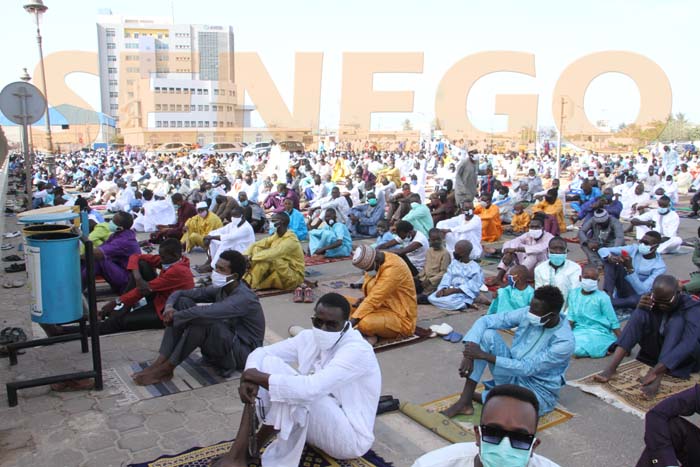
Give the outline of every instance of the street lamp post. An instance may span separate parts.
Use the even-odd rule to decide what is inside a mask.
[[[20,75],[20,80],[21,80],[27,83],[31,80],[31,76],[28,73],[27,68],[23,68],[23,73],[21,77]],[[29,141],[30,153],[34,152],[32,127],[30,124],[29,129]]]
[[[40,68],[42,80],[43,93],[47,102],[46,111],[46,137],[48,153],[46,160],[48,167],[49,173],[53,174],[54,168],[53,145],[49,111],[50,107],[48,99],[46,76],[43,56],[42,39],[40,28],[40,16],[49,8],[43,4],[43,0],[34,0],[24,5],[24,10],[33,15],[34,14],[37,31],[37,40],[40,58]]]

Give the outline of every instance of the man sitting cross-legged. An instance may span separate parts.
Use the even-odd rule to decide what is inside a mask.
[[[228,250],[221,254],[212,275],[213,286],[172,293],[166,304],[163,319],[166,325],[157,360],[149,367],[131,376],[138,385],[156,384],[172,379],[174,369],[199,347],[206,362],[224,371],[242,369],[250,352],[262,345],[265,331],[265,320],[262,308],[257,297],[241,279],[245,272],[246,260],[239,252]]]
[[[244,278],[252,289],[267,289],[272,288],[284,290],[292,290],[301,284],[304,280],[304,274],[305,268],[303,251],[297,236],[289,228],[290,218],[285,212],[274,213],[272,220],[274,230],[271,235],[252,244],[244,253],[248,258],[250,265],[249,269]]]
[[[653,367],[640,379],[641,391],[650,399],[657,395],[663,375],[667,373],[675,377],[687,379],[690,373],[700,371],[700,303],[681,291],[676,278],[670,275],[660,275],[655,280],[650,294],[642,295],[638,305],[617,341],[612,360],[603,372],[594,376],[595,380],[604,383],[611,379],[622,360],[637,344],[641,347],[636,359]]]
[[[277,438],[265,450],[262,456],[262,467],[298,467],[305,443],[311,445],[338,459],[350,459],[360,457],[370,449],[374,441],[374,424],[381,387],[381,372],[373,349],[349,323],[350,305],[344,297],[335,293],[329,293],[318,299],[312,319],[313,329],[303,331],[295,337],[255,350],[248,358],[239,389],[241,400],[245,405],[239,430],[230,451],[212,465],[216,467],[247,467],[249,463],[249,440],[253,434],[250,420],[255,409],[262,424],[255,443],[260,448],[276,432]]]
[[[429,302],[439,308],[449,310],[465,310],[475,303],[481,303],[490,304],[489,300],[480,295],[480,289],[483,284],[483,272],[480,266],[469,258],[473,247],[468,240],[461,240],[457,242],[453,255],[454,260],[450,263],[435,292],[428,297]]]
[[[536,436],[538,423],[539,402],[534,393],[527,388],[515,385],[505,384],[497,386],[489,392],[485,399],[479,425],[474,427],[476,442],[454,444],[428,453],[416,460],[412,467],[502,467],[506,466],[551,467],[559,467],[545,458],[533,453],[541,442]]]
[[[464,338],[464,357],[459,369],[460,376],[467,379],[460,399],[443,413],[450,418],[460,413],[469,415],[474,413],[473,400],[482,401],[482,395],[474,392],[482,378],[487,365],[494,380],[483,382],[487,390],[502,384],[514,384],[528,388],[535,393],[540,404],[539,415],[543,415],[555,409],[561,387],[565,384],[564,376],[574,349],[574,336],[568,323],[560,314],[564,301],[560,290],[553,286],[544,286],[535,290],[534,296],[529,307],[509,312],[483,316],[478,319]],[[508,347],[497,330],[509,329],[517,327],[512,347]]]

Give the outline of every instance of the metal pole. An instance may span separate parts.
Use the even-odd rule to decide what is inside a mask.
[[[49,175],[53,175],[54,168],[53,147],[50,118],[50,106],[48,98],[46,77],[42,44],[42,37],[40,31],[40,25],[39,12],[36,10],[35,15],[37,31],[37,40],[40,57],[40,68],[42,80],[43,93],[47,103],[46,112],[46,137],[49,156],[45,159],[48,165]]]
[[[32,167],[31,158],[29,150],[29,146],[27,106],[27,97],[26,90],[22,89],[22,93],[17,95],[21,102],[22,134],[22,144],[25,166],[26,185],[25,188],[27,199],[26,209],[31,209],[32,203]]]
[[[564,105],[565,101],[563,96],[561,99],[561,108],[559,129],[558,133],[557,150],[556,173],[556,178],[560,178],[561,151],[561,146],[563,129],[564,113]]]

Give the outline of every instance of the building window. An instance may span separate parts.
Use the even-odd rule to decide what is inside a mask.
[[[198,105],[198,111],[203,111],[203,105]]]
[[[180,88],[176,88],[176,94],[180,94],[182,93],[182,89]]]
[[[184,123],[184,127],[187,128],[191,127],[190,126],[190,122],[189,121],[185,121]]]
[[[219,91],[218,89],[214,89],[213,92],[215,96],[218,96],[219,95]]]
[[[134,98],[134,93],[132,92],[128,92],[128,98]]]
[[[109,86],[118,86],[118,81],[116,80],[109,80]]]
[[[176,126],[176,121],[170,121],[170,126],[171,128],[175,128]]]
[[[213,121],[212,124],[212,125],[215,129],[216,127],[217,129],[218,123],[217,121]]]
[[[175,112],[175,104],[170,104],[170,112]]]
[[[199,128],[203,127],[203,121],[198,121],[198,127],[201,127]]]
[[[107,45],[107,49],[116,49],[116,44],[114,43],[108,43]]]
[[[132,79],[130,79],[126,81],[127,86],[133,86],[135,81]]]
[[[182,110],[182,106],[181,104],[177,104],[176,106],[176,110],[177,112],[181,112]]]
[[[156,121],[156,128],[161,128],[162,126],[162,122],[160,121]]]
[[[137,49],[139,48],[139,44],[137,43],[125,43],[124,47],[127,49]]]
[[[219,121],[219,127],[223,128],[224,127],[224,123],[223,121]]]
[[[108,68],[108,73],[111,74],[116,74],[117,72],[117,68]]]
[[[204,111],[209,111],[209,105],[204,105]]]
[[[202,95],[202,90],[201,88],[197,88],[197,95]]]
[[[117,98],[118,96],[118,92],[112,91],[109,94],[110,98]]]
[[[163,122],[163,127],[166,128],[170,127],[169,126],[169,122],[167,121],[163,121],[162,124]]]
[[[161,88],[159,87],[155,87],[154,89],[154,93],[159,93],[161,92]]]
[[[210,124],[209,126],[210,122],[209,121],[205,121],[204,124],[205,124],[205,128],[209,128]]]
[[[124,38],[131,38],[131,33],[129,32],[125,32],[124,34]]]
[[[125,58],[126,61],[137,61],[139,58],[139,56],[137,55],[126,55]]]
[[[161,104],[155,104],[155,111],[160,111],[161,109]]]
[[[108,62],[115,62],[117,61],[117,57],[113,55],[109,55],[108,58]]]
[[[195,128],[196,127],[196,123],[195,121],[191,121],[190,123],[192,128]]]
[[[116,37],[116,29],[112,28],[107,28],[106,31],[106,36],[109,37]]]
[[[208,89],[203,89],[203,94],[205,95],[209,95],[209,93]]]
[[[170,94],[174,94],[175,91],[174,88],[169,88],[169,92]]]
[[[177,126],[178,128],[182,128],[182,121],[177,121]]]
[[[110,104],[110,110],[113,111],[117,111],[118,109],[118,104]]]
[[[196,106],[194,105],[190,105],[190,111],[193,112],[196,110]]]

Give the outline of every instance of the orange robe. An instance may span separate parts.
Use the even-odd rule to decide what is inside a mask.
[[[530,222],[532,217],[526,212],[524,211],[520,214],[515,214],[512,216],[511,223],[512,231],[516,233],[520,233],[528,231]]]
[[[543,200],[535,204],[532,208],[533,213],[537,212],[542,211],[546,214],[554,216],[556,218],[559,225],[560,232],[566,232],[566,226],[563,209],[563,205],[560,199],[556,199],[554,203],[550,204]]]
[[[415,331],[417,319],[417,311],[416,292],[412,275],[404,260],[392,253],[385,252],[385,260],[374,277],[365,274],[363,286],[364,299],[358,307],[353,309],[351,319],[360,319],[357,328],[363,335],[386,338],[407,337],[412,335]]]
[[[481,206],[477,207],[474,212],[482,219],[482,242],[493,242],[499,240],[503,232],[503,229],[500,216],[500,211],[497,206],[492,204],[489,208],[486,209]]]

